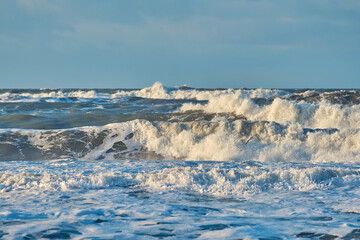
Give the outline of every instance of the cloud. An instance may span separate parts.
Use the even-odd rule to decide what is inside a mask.
[[[0,34],[0,50],[4,45],[8,49],[11,47],[19,48],[20,47],[28,46],[28,41],[24,39],[19,37],[15,37],[10,35],[4,34]]]
[[[302,20],[291,17],[282,17],[278,19],[279,22],[286,23],[291,23],[289,24],[294,23],[298,23],[302,22]]]
[[[19,5],[22,6],[26,7],[27,8],[33,8],[44,5],[48,1],[44,0],[18,0]]]
[[[176,18],[166,15],[167,11],[163,10],[164,14],[157,14],[147,9],[147,12],[134,12],[135,21],[126,22],[126,18],[121,20],[117,18],[101,19],[91,16],[80,16],[58,29],[54,30],[57,46],[67,50],[85,47],[94,47],[104,49],[117,49],[140,48],[147,50],[158,49],[187,53],[225,51],[237,53],[250,48],[257,48],[275,51],[289,51],[296,48],[319,48],[326,47],[331,48],[338,47],[340,42],[347,43],[347,35],[351,36],[358,35],[353,33],[358,26],[357,10],[345,4],[333,3],[337,6],[325,6],[320,9],[321,4],[306,1],[302,4],[285,1],[275,2],[258,0],[260,1],[227,1],[223,2],[213,1],[205,2],[195,1],[194,6],[199,12],[184,13]],[[45,0],[29,0],[36,4],[42,4],[49,3]],[[357,4],[354,0],[351,6]],[[324,4],[327,1],[320,1]]]
[[[210,43],[219,36],[222,28],[226,23],[218,19],[203,17],[196,18],[179,21],[173,21],[166,19],[146,18],[142,24],[127,24],[115,22],[87,21],[83,21],[78,23],[72,24],[69,30],[60,31],[56,31],[56,35],[65,40],[77,41],[77,43],[94,45],[101,48],[105,48],[117,44],[124,44],[129,46],[160,47],[166,45],[173,47],[180,47],[189,44],[198,45]]]
[[[276,44],[272,45],[260,45],[258,46],[269,51],[279,52],[282,51],[294,50],[302,47],[303,46],[295,45],[290,45],[282,44],[284,45],[279,44]]]
[[[61,2],[57,0],[17,0],[17,1],[20,6],[25,8],[29,10],[39,10],[37,9],[52,11],[53,13],[53,11],[57,12],[61,10]]]
[[[167,50],[195,53],[226,51],[232,52],[241,51],[250,47],[256,47],[273,51],[285,51],[301,47],[295,42],[300,39],[296,36],[286,36],[278,37],[280,31],[287,31],[286,28],[291,29],[292,26],[279,26],[276,18],[265,23],[260,19],[242,18],[244,19],[228,19],[212,17],[197,16],[177,21],[172,21],[168,19],[150,18],[145,18],[143,22],[139,24],[127,24],[115,22],[91,21],[83,21],[78,23],[72,24],[68,30],[56,31],[56,35],[62,39],[62,46],[67,43],[72,47],[91,46],[95,46],[99,48],[113,48],[117,46],[124,48],[130,47],[151,49],[168,48]],[[291,21],[287,18],[286,22]]]

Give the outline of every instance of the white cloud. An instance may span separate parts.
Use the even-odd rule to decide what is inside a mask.
[[[61,10],[61,2],[57,0],[17,0],[19,5],[22,7],[24,7],[27,9],[32,10],[41,9],[45,9],[51,11],[57,11]]]
[[[106,20],[87,15],[77,15],[70,21],[64,20],[61,14],[63,26],[61,30],[53,30],[57,38],[55,43],[63,49],[74,49],[82,46],[115,49],[137,48],[174,50],[180,52],[209,52],[218,51],[239,52],[250,47],[266,49],[273,51],[285,51],[302,47],[312,48],[313,47],[320,48],[326,45],[330,48],[339,45],[339,41],[344,41],[346,34],[353,36],[359,19],[338,13],[336,6],[329,7],[332,11],[320,8],[320,4],[307,1],[300,5],[296,3],[285,1],[275,2],[265,1],[211,1],[201,7],[202,11],[195,14],[186,15],[176,18],[164,15],[145,12],[136,13],[137,22],[131,24],[117,21],[118,18],[110,18]],[[28,0],[38,5],[50,3],[45,0]],[[345,12],[350,11],[349,6],[345,6],[341,5]]]
[[[87,21],[72,24],[69,30],[57,31],[56,34],[62,39],[61,45],[61,49],[67,49],[66,44],[67,43],[74,47],[91,45],[100,48],[112,48],[116,47],[120,48],[133,47],[158,48],[166,48],[182,52],[188,51],[192,53],[201,52],[228,51],[234,52],[251,47],[257,47],[273,51],[285,51],[300,47],[291,40],[282,39],[273,39],[272,43],[267,43],[268,39],[274,37],[275,33],[268,29],[278,29],[277,23],[278,19],[274,19],[271,23],[269,22],[264,26],[261,19],[252,19],[248,18],[240,19],[222,19],[214,17],[203,17],[199,16],[178,21],[171,21],[167,19],[147,18],[140,24],[135,25],[113,22]],[[292,21],[290,18],[282,21]]]
[[[8,46],[13,45],[25,45],[27,43],[24,39],[18,38],[11,36],[10,35],[0,34],[0,42],[2,42]]]
[[[29,8],[34,8],[45,4],[46,2],[46,0],[18,0],[19,4],[22,6]]]
[[[278,19],[279,22],[288,23],[300,23],[302,20],[291,17],[283,17]]]
[[[284,51],[297,49],[302,47],[298,45],[290,45],[282,44],[284,45],[279,44],[275,44],[273,45],[262,45],[258,46],[260,47],[267,50],[272,51],[277,51],[275,52]]]
[[[213,42],[221,33],[223,26],[227,24],[220,20],[211,18],[200,17],[181,21],[172,21],[165,19],[161,19],[147,18],[142,24],[134,25],[120,23],[93,21],[80,22],[72,25],[70,30],[62,31],[56,31],[56,34],[65,40],[77,41],[82,44],[90,44],[99,47],[106,47],[115,44],[124,44],[132,46],[150,46],[157,47],[166,45],[174,47],[174,46],[181,47],[182,45],[191,44],[199,45]]]

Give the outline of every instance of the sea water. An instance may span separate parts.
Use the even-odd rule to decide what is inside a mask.
[[[1,89],[0,95],[0,238],[9,239],[256,239],[360,239],[360,90],[262,89],[195,89],[184,86],[169,88],[156,82],[152,87],[141,89]]]

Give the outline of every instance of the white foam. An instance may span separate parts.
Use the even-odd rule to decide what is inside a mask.
[[[128,91],[120,90],[114,93],[99,93],[94,90],[77,90],[66,92],[59,90],[47,91],[49,90],[42,89],[43,92],[37,93],[30,93],[26,92],[20,93],[13,93],[7,92],[0,94],[0,102],[23,102],[27,101],[29,102],[38,101],[44,98],[64,98],[75,97],[85,99],[103,98],[110,99],[115,99],[127,97],[137,97],[159,99],[187,99],[208,100],[218,96],[229,95],[235,95],[242,98],[267,97],[289,94],[287,92],[279,90],[263,89],[258,89],[250,90],[240,89],[236,90],[232,89],[220,90],[204,90],[188,89],[184,90],[177,88],[171,88],[163,86],[160,82],[155,82],[152,86],[138,90]]]
[[[19,129],[3,130],[1,134],[20,134],[28,137],[30,144],[44,151],[51,151],[55,148],[61,146],[66,147],[71,136],[65,132],[74,133],[78,131],[89,136],[89,139],[93,139],[100,134],[106,134],[102,143],[95,148],[88,147],[89,151],[82,159],[96,159],[101,156],[111,160],[116,152],[111,153],[107,152],[116,143],[122,141],[126,146],[126,152],[143,151],[153,152],[162,156],[166,159],[201,160],[227,161],[231,160],[273,162],[297,162],[358,163],[360,154],[360,131],[346,128],[334,131],[320,130],[306,130],[300,124],[294,123],[283,125],[265,121],[253,122],[238,120],[232,122],[222,121],[173,122],[152,122],[144,120],[136,120],[127,122],[110,124],[100,127],[84,127],[71,129],[51,130],[23,130]],[[134,134],[132,138],[126,138],[130,133]],[[60,151],[66,152],[66,148]]]
[[[159,191],[178,190],[225,197],[241,197],[266,192],[270,190],[283,191],[305,191],[336,188],[343,185],[356,184],[360,178],[360,172],[349,168],[329,167],[300,167],[296,165],[260,166],[256,164],[239,164],[235,162],[226,166],[219,164],[200,164],[196,166],[171,166],[156,170],[146,169],[134,173],[128,172],[126,164],[114,164],[107,162],[98,165],[94,162],[73,162],[68,160],[61,162],[52,161],[45,165],[34,164],[31,168],[25,164],[17,164],[16,168],[9,169],[0,173],[0,191],[5,192],[17,190],[40,190],[67,191],[75,189],[93,189],[117,187],[140,186]]]
[[[166,161],[75,161],[61,160],[41,162],[0,162],[0,198],[5,209],[0,210],[0,217],[3,224],[2,231],[4,239],[15,239],[22,238],[28,234],[45,237],[53,233],[74,238],[113,238],[146,239],[152,236],[166,236],[178,238],[190,238],[194,236],[201,238],[244,238],[252,239],[266,236],[270,238],[276,236],[291,238],[302,232],[328,233],[343,237],[357,227],[357,215],[348,213],[358,213],[357,202],[359,195],[360,171],[356,166],[332,165],[282,164],[264,164],[257,162],[202,163],[198,162]]]
[[[313,128],[360,128],[360,105],[356,105],[344,107],[340,105],[332,104],[321,102],[317,104],[303,103],[298,103],[284,99],[276,98],[274,100],[270,105],[263,106],[259,106],[247,98],[245,99],[235,95],[221,95],[221,96],[211,98],[208,103],[203,105],[201,104],[186,103],[178,110],[181,112],[200,110],[209,113],[233,113],[245,116],[248,120],[255,121],[273,121],[282,124],[286,124],[290,122],[301,124],[302,127]]]
[[[241,197],[267,191],[271,189],[275,190],[290,191],[308,191],[312,190],[336,187],[345,178],[355,182],[359,180],[359,172],[353,172],[349,170],[330,169],[315,167],[302,169],[292,168],[286,169],[282,168],[278,169],[267,169],[256,167],[252,167],[233,169],[225,169],[222,167],[214,167],[207,169],[201,165],[198,167],[186,167],[170,168],[143,174],[138,174],[135,179],[139,181],[142,185],[150,187],[152,189],[156,189],[169,191],[170,190],[185,189],[191,192],[197,192],[203,194],[209,194],[217,196],[234,196]]]
[[[205,90],[189,89],[183,90],[178,88],[174,88],[164,87],[160,82],[156,82],[150,87],[139,90],[129,91],[119,91],[113,94],[112,97],[126,96],[141,97],[146,98],[169,99],[185,99],[208,100],[221,96],[232,95],[236,96],[240,98],[256,98],[269,97],[289,94],[287,92],[279,90],[265,89],[255,89],[251,90],[239,89],[212,90]]]
[[[241,160],[251,160],[267,162],[279,161],[288,162],[359,162],[360,149],[360,145],[357,140],[360,136],[360,132],[352,130],[342,130],[331,133],[327,133],[323,131],[305,133],[303,129],[297,124],[291,124],[284,128],[270,122],[264,122],[250,123],[238,120],[231,123],[219,122],[202,123],[196,122],[183,124],[177,123],[169,123],[161,122],[155,125],[149,122],[140,122],[136,123],[138,131],[134,139],[147,149],[163,155],[169,158],[173,157],[182,159],[193,160],[217,160],[221,161],[234,159]]]
[[[0,173],[0,192],[6,192],[16,190],[41,190],[64,191],[75,189],[95,189],[116,186],[118,187],[123,186],[128,186],[133,183],[131,179],[125,175],[117,175],[107,168],[103,173],[96,168],[93,170],[88,169],[84,170],[77,167],[77,164],[73,163],[56,164],[56,161],[44,166],[33,166],[33,168],[28,169],[23,166],[18,169],[8,170]],[[76,167],[73,170],[69,169],[62,169],[72,166]]]
[[[47,102],[55,102],[60,100],[58,99],[67,98],[72,98],[87,99],[104,98],[108,98],[108,99],[112,98],[110,94],[106,94],[98,93],[94,90],[77,90],[68,92],[64,92],[61,90],[55,90],[55,91],[35,93],[21,92],[23,93],[11,93],[7,92],[0,94],[0,102],[36,102],[41,100],[42,99],[46,99]]]

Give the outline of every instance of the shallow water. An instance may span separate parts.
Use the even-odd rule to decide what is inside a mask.
[[[156,82],[152,87],[138,90],[105,89],[83,90],[74,89],[0,90],[0,238],[11,239],[259,239],[360,239],[360,132],[359,90],[322,90],[216,89],[167,88]]]

